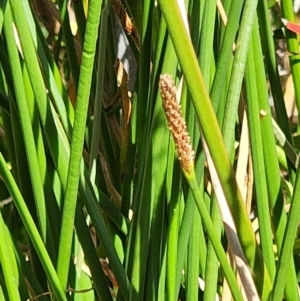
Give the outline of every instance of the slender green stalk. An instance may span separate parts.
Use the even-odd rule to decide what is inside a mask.
[[[218,260],[213,248],[211,241],[209,241],[207,249],[206,266],[206,271],[204,281],[205,279],[204,301],[209,301],[216,297],[215,296],[217,292],[218,272]],[[211,212],[212,220],[220,240],[221,237],[221,231],[223,223],[222,224],[222,219],[216,198],[217,197],[213,196],[212,201],[212,207]]]
[[[196,207],[191,191],[189,191],[187,198],[183,216],[181,222],[180,231],[178,235],[178,248],[177,246],[178,253],[177,257],[176,278],[176,294],[178,295],[184,262],[188,245],[189,239],[193,226],[194,215]],[[204,153],[196,164],[197,175],[201,177],[201,182],[199,186],[203,188],[203,169],[202,167],[204,163]],[[198,234],[201,239],[202,252],[201,253],[205,259],[206,250],[205,237],[202,225],[202,222],[201,225],[198,229]],[[201,169],[198,167],[201,166]],[[205,271],[205,267],[203,270]]]
[[[278,71],[274,41],[273,35],[273,31],[271,27],[269,16],[269,12],[267,0],[263,0],[258,2],[258,9],[257,9],[259,20],[259,25],[261,40],[262,48],[265,59],[266,66],[270,83],[270,87],[272,92],[272,96],[274,100],[274,104],[279,125],[285,134],[289,142],[293,144],[291,132],[289,126],[289,122],[286,110],[285,105],[281,83]]]
[[[215,23],[216,9],[216,5],[215,1],[206,1],[205,3],[204,10],[201,35],[200,42],[199,57],[199,61],[201,68],[203,77],[207,87],[209,90],[210,82],[209,84],[211,66],[213,58],[213,54],[209,51],[206,50],[213,46],[214,29],[211,25]],[[234,33],[234,28],[236,25],[230,27],[229,32],[230,28]],[[239,9],[239,3],[237,3],[236,7]],[[227,52],[230,55],[231,50]],[[226,43],[221,44],[226,46]],[[224,51],[220,53],[226,53]],[[225,57],[223,61],[226,61]],[[218,72],[222,75],[222,72]],[[217,81],[216,76],[215,79]]]
[[[148,251],[148,259],[145,286],[144,299],[155,300],[164,300],[166,297],[167,277],[169,277],[167,267],[168,254],[166,248],[167,248],[166,244],[168,237],[168,228],[166,224],[166,220],[167,204],[163,200],[163,192],[161,198],[158,198],[157,202],[154,202],[154,210],[152,226],[150,236],[151,238]],[[169,148],[169,157],[167,171],[173,170],[174,159],[174,149]],[[167,174],[167,183],[169,183],[167,190],[172,187],[179,183],[170,178],[172,174]],[[176,258],[176,254],[173,254],[172,259]],[[179,198],[177,194],[176,199]]]
[[[166,300],[172,301],[176,295],[175,291],[176,289],[176,279],[174,276],[176,273],[177,251],[177,239],[179,230],[180,218],[180,214],[181,192],[182,188],[180,184],[180,169],[178,165],[175,165],[173,170],[168,169],[168,175],[173,175],[173,183],[176,183],[167,198],[169,202],[168,207],[169,214],[168,229],[167,252],[167,259],[166,282]],[[171,159],[174,155],[174,149],[172,153],[173,156],[169,156]],[[173,164],[173,160],[170,160],[169,164]],[[172,182],[171,185],[167,187],[172,187]]]
[[[89,7],[86,31],[82,57],[82,64],[80,74],[75,114],[75,118],[71,144],[71,149],[66,190],[62,218],[62,225],[60,237],[58,258],[57,267],[58,274],[63,287],[66,288],[67,286],[69,267],[71,255],[71,245],[73,234],[73,227],[76,207],[80,173],[79,174],[83,146],[88,104],[89,100],[93,66],[100,19],[101,7],[102,0],[93,0],[89,2]]]
[[[178,251],[177,273],[181,272],[182,268],[186,268],[183,266],[180,267],[180,263],[183,259],[179,257],[183,255],[179,252],[185,251],[189,252],[188,249],[187,240],[191,243],[191,239],[199,241],[195,244],[195,248],[200,248],[196,251],[202,255],[197,258],[199,267],[199,276],[202,277],[205,275],[206,271],[207,249],[207,244],[206,235],[199,213],[196,218],[195,214],[196,210],[194,212],[190,217],[192,220],[190,227],[190,231],[187,237],[186,244],[181,245],[181,241],[178,239],[178,249],[183,251]],[[188,91],[188,87],[183,80],[184,84],[180,104],[183,116],[185,116],[185,120],[187,120],[187,124],[188,132],[191,133],[191,139],[193,148],[199,151],[202,147],[200,139],[200,134],[195,116],[195,111],[193,106],[190,100],[190,95]],[[204,166],[203,157],[200,152],[200,156],[199,160],[196,160],[196,164],[195,171],[197,175],[197,182],[199,183],[199,187],[200,191],[205,191],[205,187],[203,175],[204,170]],[[189,190],[186,200],[186,204],[191,202],[193,205],[194,210],[195,208],[195,203],[194,203],[192,194]],[[189,216],[185,214],[186,209],[188,212],[186,213],[190,214],[189,210],[187,210],[190,205],[184,207],[184,214],[182,217],[182,225],[187,221],[183,220]],[[205,193],[203,193],[203,200],[205,201]],[[208,202],[205,202],[207,206],[209,208]],[[197,234],[197,238],[195,235],[194,230]],[[181,235],[182,227],[179,234]],[[190,270],[191,274],[194,272]],[[190,258],[192,260],[196,260],[191,258]]]
[[[215,1],[206,1],[205,4],[202,25],[201,37],[200,41],[199,62],[207,89],[210,91],[211,71],[213,60],[213,54],[206,49],[213,48],[214,30],[215,28],[211,24],[216,22],[211,20],[216,19],[216,5]],[[233,37],[237,29],[237,17],[232,17],[241,13],[241,3],[234,2],[231,8],[230,13],[231,18],[228,24],[222,45],[222,50],[220,53],[218,64],[218,71],[219,75],[214,77],[214,89],[210,92],[212,92],[211,96],[217,95],[222,92],[222,88],[218,85],[224,83],[224,80],[220,81],[222,75],[226,72],[226,68],[221,67],[229,60],[231,60],[232,47],[230,47],[230,43],[225,41],[233,40]],[[204,301],[209,301],[215,298],[217,291],[217,287],[219,267],[219,263],[211,242],[208,241],[204,281],[205,279]],[[211,201],[211,218],[220,237],[221,235],[221,230],[223,225],[221,216],[216,198],[214,194],[212,194]],[[217,108],[217,100],[216,103],[215,108]]]
[[[92,221],[99,239],[102,243],[106,254],[108,258],[116,279],[119,286],[120,291],[124,297],[124,300],[129,300],[129,289],[130,285],[126,274],[118,256],[116,251],[113,246],[113,244],[104,221],[103,215],[100,212],[94,192],[89,181],[84,176],[82,170],[81,174],[80,185],[79,189],[83,197],[84,204],[90,217]]]
[[[196,52],[198,52],[199,48],[199,43],[201,35],[200,32],[202,29],[202,24],[206,24],[207,18],[204,22],[204,18],[211,17],[210,22],[214,23],[213,20],[214,16],[212,15],[212,11],[215,13],[216,7],[216,3],[213,1],[210,2],[211,5],[208,5],[207,7],[205,1],[205,5],[201,5],[199,1],[189,1],[188,16],[190,16],[190,24],[189,28],[190,32],[191,40],[194,46]],[[209,36],[212,30],[213,32],[214,27],[210,26],[210,30],[208,30],[208,34]],[[206,5],[206,8],[210,6],[211,10],[206,12],[204,11]],[[210,63],[210,61],[207,62]]]
[[[245,78],[247,101],[247,111],[250,139],[251,151],[253,164],[255,187],[258,211],[259,224],[260,240],[262,248],[262,251],[267,268],[271,278],[273,279],[275,274],[275,259],[273,249],[271,222],[269,211],[269,205],[266,201],[268,198],[267,184],[266,180],[262,136],[260,121],[260,116],[258,100],[258,91],[256,83],[256,66],[254,58],[253,48],[254,39],[252,38],[248,52]],[[256,21],[253,30],[258,30],[257,22]]]
[[[221,47],[217,65],[216,72],[211,89],[211,93],[210,93],[213,106],[215,110],[218,108],[219,101],[221,97],[225,82],[224,79],[227,73],[230,60],[232,56],[232,48],[236,35],[237,30],[239,25],[240,16],[243,8],[244,1],[232,1],[229,12],[228,17],[229,21],[226,27]],[[199,63],[202,65],[202,62]]]
[[[23,79],[26,96],[27,104],[30,116],[31,122],[31,126],[33,130],[37,159],[39,167],[39,173],[34,169],[35,176],[40,175],[43,186],[44,199],[45,203],[44,204],[40,204],[42,200],[40,198],[38,201],[39,205],[37,205],[38,211],[40,207],[44,207],[45,212],[43,218],[45,218],[46,230],[46,237],[45,244],[48,250],[48,252],[53,262],[56,262],[56,253],[55,248],[53,242],[53,236],[50,225],[49,220],[51,218],[49,209],[55,200],[54,200],[52,191],[51,186],[51,182],[49,178],[47,168],[48,170],[46,154],[42,132],[38,116],[35,112],[36,108],[34,99],[34,95],[32,89],[25,64],[23,64]],[[24,139],[26,144],[27,139]],[[37,216],[39,217],[39,210]],[[32,155],[30,152],[30,157]],[[26,135],[23,137],[27,137]]]
[[[42,177],[38,159],[29,111],[27,100],[19,58],[18,52],[14,37],[11,11],[10,8],[9,3],[6,10],[6,14],[4,28],[6,38],[6,42],[10,59],[10,67],[14,72],[13,81],[19,115],[20,123],[23,135],[27,139],[24,139],[26,154],[28,162],[30,175],[35,199],[35,204],[38,212],[39,226],[44,243],[47,241],[47,222],[45,202],[45,197],[43,188]]]
[[[189,174],[184,171],[185,177],[186,177],[194,197],[196,204],[198,210],[200,214],[204,225],[208,233],[211,242],[222,267],[223,272],[230,287],[233,296],[235,300],[243,300],[240,290],[237,284],[235,276],[229,264],[225,253],[222,245],[219,239],[219,237],[215,230],[214,225],[207,210],[205,203],[201,201],[201,194],[198,187],[197,183],[195,179],[195,174],[192,169]]]
[[[271,216],[273,225],[275,232],[275,240],[279,250],[281,250],[283,236],[287,218],[286,216],[285,205],[281,184],[281,178],[277,152],[276,151],[276,147],[273,124],[270,112],[270,108],[268,98],[268,94],[265,88],[265,72],[263,59],[262,49],[257,25],[254,25],[253,38],[254,56],[257,91],[259,91],[258,96],[259,111],[268,113],[260,121],[263,138],[262,140],[264,156],[264,161],[266,172],[266,182],[268,190],[268,194],[269,206],[273,213]],[[294,265],[291,262],[287,278],[285,294],[287,300],[297,300],[298,297],[297,282]],[[274,274],[270,273],[273,279]]]
[[[194,220],[192,232],[190,236],[188,248],[187,258],[186,277],[186,300],[189,301],[198,300],[199,284],[198,285],[199,270],[200,242],[200,238],[198,234],[198,230],[201,225],[200,220],[200,215],[195,210],[194,215]]]
[[[282,300],[283,290],[284,292],[285,285],[284,285],[287,279],[288,271],[290,267],[290,263],[292,260],[293,248],[294,244],[299,220],[300,204],[299,200],[300,196],[300,179],[299,170],[298,170],[296,179],[294,192],[292,200],[288,219],[284,235],[282,247],[281,252],[279,257],[278,266],[275,277],[274,286],[272,294],[272,300],[277,301]],[[299,294],[297,299],[299,300]]]
[[[222,131],[225,143],[229,155],[231,157],[234,146],[234,137],[235,133],[234,128],[235,127],[237,110],[240,98],[240,93],[242,84],[246,61],[252,29],[253,24],[256,13],[257,1],[246,0],[244,8],[236,45],[236,48],[228,90],[227,100],[224,115],[224,119],[222,127]]]
[[[7,165],[3,157],[2,153],[0,153],[0,172],[5,183],[12,197],[13,197],[14,203],[18,211],[26,229],[31,240],[47,275],[52,288],[54,294],[59,301],[66,301],[67,299],[61,285],[58,277],[52,263],[47,251],[44,245],[34,222],[30,214],[23,198],[14,180],[7,167]]]
[[[7,227],[4,222],[1,211],[0,214],[0,229],[1,233],[0,246],[0,258],[1,266],[3,274],[5,280],[5,284],[8,294],[10,300],[21,300],[18,287],[20,279],[19,278],[15,255],[12,248],[11,241],[8,236],[8,231]]]
[[[96,172],[96,164],[98,156],[99,141],[100,137],[101,125],[101,116],[102,106],[101,95],[103,94],[104,76],[105,58],[106,50],[107,28],[107,22],[108,18],[109,8],[106,6],[102,11],[100,27],[99,34],[98,61],[97,72],[97,82],[95,99],[94,118],[91,144],[90,151],[90,159],[89,168],[91,175],[92,182],[96,181],[95,180]]]
[[[138,80],[139,84],[137,94],[138,92],[138,99],[143,99],[146,101],[139,101],[136,103],[137,109],[137,134],[138,144],[142,147],[146,146],[146,138],[148,137],[150,129],[150,121],[151,115],[146,113],[153,111],[153,106],[150,106],[149,96],[150,66],[151,65],[150,61],[151,53],[150,55],[151,48],[152,34],[150,29],[152,25],[152,18],[147,15],[152,15],[153,5],[149,5],[154,0],[148,0],[143,2],[142,34],[141,37],[141,49],[139,57],[139,65]],[[145,120],[147,120],[149,126],[145,127],[140,125],[144,124]],[[146,152],[139,152],[138,155],[142,156],[140,155]]]

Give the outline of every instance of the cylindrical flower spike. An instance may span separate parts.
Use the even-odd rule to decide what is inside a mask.
[[[176,99],[176,88],[173,81],[172,77],[166,74],[160,76],[160,81],[159,85],[161,90],[161,94],[163,107],[167,118],[168,125],[174,139],[178,157],[180,161],[181,166],[186,173],[190,173],[193,167],[194,163],[194,152],[190,143],[190,138],[187,131],[186,124],[185,120],[182,118],[180,106]]]

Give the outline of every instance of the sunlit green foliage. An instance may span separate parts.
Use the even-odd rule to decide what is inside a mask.
[[[298,176],[299,151],[298,120],[285,109],[290,105],[300,109],[300,55],[297,35],[284,28],[279,17],[296,22],[291,1],[262,1],[137,0],[0,0],[0,291],[0,300],[83,300],[152,301],[241,300],[299,300],[300,262],[300,240],[298,230],[300,206],[300,180]],[[168,77],[168,93],[159,80]],[[171,102],[163,110],[162,101],[170,98]],[[283,47],[284,60],[277,55]],[[183,136],[179,129],[188,130]],[[180,101],[180,111],[175,102]]]

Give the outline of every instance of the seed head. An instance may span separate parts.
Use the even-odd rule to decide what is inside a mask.
[[[170,75],[165,74],[160,76],[160,81],[159,85],[161,90],[161,94],[163,107],[167,118],[168,125],[174,139],[178,157],[181,165],[185,172],[189,172],[193,165],[194,159],[194,152],[190,143],[190,138],[187,131],[186,124],[185,120],[182,118],[180,106],[176,99],[176,88]]]

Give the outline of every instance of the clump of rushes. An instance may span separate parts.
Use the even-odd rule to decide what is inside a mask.
[[[181,110],[180,106],[177,101],[176,96],[176,88],[173,81],[172,77],[168,74],[160,75],[160,81],[159,85],[161,90],[161,94],[163,107],[166,115],[169,127],[175,142],[178,158],[180,162],[181,166],[186,173],[190,173],[193,168],[194,162],[194,152],[190,143],[190,138],[187,131],[186,124],[185,120],[181,117]]]
[[[165,74],[160,76],[160,80],[159,84],[161,91],[162,102],[170,130],[174,139],[178,156],[182,170],[187,180],[187,182],[192,192],[195,202],[216,254],[220,262],[223,271],[235,300],[242,301],[243,297],[241,293],[232,269],[227,259],[225,252],[217,234],[210,216],[205,204],[197,182],[194,167],[194,152],[190,143],[190,138],[187,131],[185,120],[182,118],[180,106],[176,99],[176,89],[172,77],[169,75]]]

